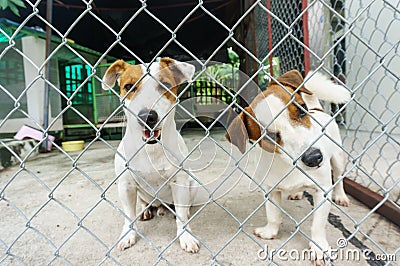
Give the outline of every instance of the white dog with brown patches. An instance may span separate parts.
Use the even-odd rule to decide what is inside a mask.
[[[330,247],[326,238],[326,224],[331,205],[331,196],[338,205],[349,206],[349,200],[344,192],[342,182],[338,179],[344,170],[344,159],[339,129],[333,118],[322,111],[319,99],[335,103],[343,103],[349,100],[350,94],[344,87],[335,84],[319,73],[313,73],[304,80],[298,71],[293,70],[284,74],[277,79],[278,83],[272,81],[267,90],[257,96],[247,108],[234,119],[228,130],[226,137],[233,144],[237,146],[243,154],[246,150],[246,145],[249,139],[257,142],[262,149],[260,162],[271,162],[271,166],[266,163],[258,163],[255,180],[264,180],[262,184],[266,191],[270,191],[266,205],[267,222],[266,226],[255,229],[254,234],[264,239],[271,239],[276,237],[282,220],[280,208],[275,205],[280,205],[282,192],[292,194],[302,192],[306,190],[313,194],[315,209],[312,224],[310,245],[315,262],[319,265],[323,265],[325,261],[324,251],[329,252]],[[332,174],[335,184],[332,197]]]
[[[120,198],[126,218],[118,246],[122,250],[130,247],[135,244],[137,236],[136,220],[140,218],[141,220],[152,219],[152,213],[147,204],[166,207],[166,203],[174,203],[176,212],[177,234],[179,238],[181,247],[186,251],[195,253],[199,251],[200,245],[197,239],[191,234],[190,227],[186,223],[189,218],[189,209],[192,196],[191,189],[193,180],[181,170],[184,158],[189,153],[182,137],[177,130],[174,118],[177,89],[179,85],[191,79],[194,74],[195,67],[187,63],[179,62],[168,58],[164,58],[159,62],[152,63],[148,68],[144,65],[131,65],[121,60],[116,61],[107,70],[103,78],[103,89],[112,88],[117,80],[120,88],[120,94],[124,101],[124,109],[127,120],[126,130],[115,157],[115,169],[118,180],[118,189]],[[138,218],[136,209],[138,200],[142,209]]]

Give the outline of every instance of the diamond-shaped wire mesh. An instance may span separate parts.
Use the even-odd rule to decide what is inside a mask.
[[[1,7],[10,13],[20,10],[19,23],[0,18],[0,151],[2,167],[0,171],[0,264],[11,265],[74,264],[139,265],[301,265],[312,258],[308,244],[325,253],[321,265],[394,265],[399,261],[400,237],[398,218],[400,211],[400,132],[399,128],[400,4],[391,0],[351,1],[338,0],[292,1],[259,0],[249,1],[138,1],[134,4],[99,1],[53,1],[53,20],[48,19],[45,12],[46,1],[20,1],[5,1]],[[290,100],[265,124],[255,121],[261,128],[260,136],[248,144],[243,155],[225,137],[226,130],[238,113],[250,116],[247,106],[279,76],[294,68],[305,75],[311,70],[320,71],[351,93],[351,99],[342,105],[323,103],[323,109],[333,117],[320,127],[318,135],[294,154],[283,145],[278,150],[291,161],[277,176],[266,175],[262,166],[272,163],[258,146],[267,138],[273,139],[266,128],[279,119],[295,100],[297,93],[290,92]],[[151,178],[140,170],[148,167],[141,160],[145,150],[151,156],[153,146],[143,142],[136,151],[129,153],[129,139],[118,147],[121,137],[129,130],[129,118],[145,123],[135,111],[130,96],[138,84],[148,82],[168,91],[174,102],[160,118],[160,125],[172,116],[188,148],[188,154],[173,154],[179,141],[154,138],[170,161],[156,173],[163,176],[156,186],[148,185]],[[328,141],[333,148],[342,150],[346,168],[339,175],[339,180],[326,187],[301,165],[302,157],[319,140]],[[173,93],[172,88],[152,70],[165,55],[195,65],[196,72]],[[142,76],[124,92],[102,79],[111,63],[122,57],[132,65],[141,65]],[[172,205],[161,193],[183,176],[190,178],[195,199],[188,218],[185,209]],[[354,196],[349,207],[330,198],[345,176],[371,197]],[[139,198],[136,216],[132,214],[123,195],[129,194],[129,186],[117,185],[125,182],[138,184],[153,195],[142,202]],[[302,196],[285,191],[275,192],[296,173],[311,183]],[[270,222],[282,217],[279,233],[267,235],[260,228],[266,221]],[[60,142],[84,137],[86,142],[80,151],[69,151]],[[95,42],[103,41],[98,52],[78,44],[88,36]],[[343,145],[328,134],[327,128],[336,122],[339,126]],[[45,30],[32,27],[33,21],[52,31],[48,55]],[[312,236],[316,231],[325,231],[325,219],[328,245]],[[315,217],[325,210],[321,228],[315,228]],[[25,129],[18,139],[35,136],[34,140],[16,140],[11,137],[21,129]],[[189,254],[198,245],[181,239],[189,239],[201,245],[199,254]],[[54,23],[55,16],[63,16],[64,26]],[[194,32],[191,26],[199,21],[205,24]],[[321,198],[314,195],[311,187],[323,192]],[[287,197],[304,199],[289,202]],[[387,219],[380,215],[385,207]],[[298,133],[299,143],[305,137]],[[136,244],[130,237],[136,233]],[[46,91],[50,103],[46,107]],[[167,167],[174,163],[174,171]],[[114,172],[114,159],[118,163]]]

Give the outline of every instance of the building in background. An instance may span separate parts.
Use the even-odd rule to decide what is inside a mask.
[[[0,128],[0,133],[15,133],[25,124],[36,128],[43,125],[44,111],[44,95],[45,91],[44,66],[46,56],[45,51],[46,34],[41,28],[23,27],[13,39],[10,45],[9,39],[20,25],[6,19],[0,19],[0,26],[2,30],[0,34],[0,49],[3,53],[0,62],[0,123],[5,123]],[[105,93],[94,89],[99,82],[92,74],[93,66],[113,61],[116,59],[108,55],[104,56],[100,53],[79,45],[70,40],[63,44],[61,39],[53,36],[51,40],[51,50],[53,54],[50,61],[51,68],[50,75],[50,94],[49,119],[50,131],[57,132],[72,128],[80,129],[93,127],[87,121],[97,124],[96,101],[96,95]],[[111,114],[110,105],[103,102],[110,115]],[[70,104],[74,108],[65,108]]]

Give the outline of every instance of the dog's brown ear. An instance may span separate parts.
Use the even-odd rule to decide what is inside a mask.
[[[238,148],[242,154],[246,151],[246,144],[249,139],[253,140],[257,140],[261,136],[261,132],[259,126],[256,122],[254,113],[250,107],[244,108],[249,115],[248,116],[245,112],[241,112],[232,122],[228,128],[227,132],[225,136],[228,141],[234,145],[238,147]]]
[[[291,70],[278,77],[277,80],[278,82],[286,86],[289,86],[293,88],[294,89],[298,88],[303,82],[303,78],[300,72],[296,70]],[[299,89],[298,93],[299,92],[305,93],[310,95],[313,93],[307,89],[303,86]],[[273,81],[272,80],[270,84],[277,84],[277,83]]]
[[[103,78],[102,89],[107,90],[115,85],[115,83],[119,76],[126,70],[129,65],[129,64],[122,60],[118,60],[112,64],[107,70]]]
[[[256,122],[257,120],[256,116],[251,107],[245,107],[245,109],[249,114],[249,116],[246,116],[246,127],[248,134],[250,140],[254,140],[255,141],[259,139],[261,135],[261,132],[259,124]]]
[[[192,65],[188,63],[177,61],[173,59],[169,58],[163,58],[160,60],[161,70],[167,68],[172,71],[173,74],[175,78],[176,84],[172,84],[173,86],[178,85],[184,82],[189,81],[191,80],[193,76],[195,71],[195,67]]]
[[[246,148],[246,143],[248,139],[248,136],[244,120],[246,115],[242,112],[232,121],[232,122],[228,128],[227,132],[225,136],[228,141],[234,145],[238,147],[238,148],[242,154],[245,152]]]

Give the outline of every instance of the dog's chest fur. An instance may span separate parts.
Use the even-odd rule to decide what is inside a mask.
[[[173,178],[169,179],[175,172],[177,168],[173,165],[160,144],[155,144],[151,145],[144,145],[129,163],[129,168],[131,169],[129,177],[130,181],[126,182],[127,186],[132,186],[137,188],[140,195],[143,200],[150,202],[154,199],[155,194],[157,191],[157,197],[167,202],[172,202],[172,196],[170,182],[175,181],[175,175]],[[119,173],[125,170],[124,161],[118,156],[116,156],[116,164],[117,168],[115,172]],[[126,149],[130,147],[124,147],[123,143],[126,139],[121,142],[118,150],[121,154],[125,154],[128,159],[131,157],[127,154],[134,154],[130,151]]]
[[[276,189],[282,191],[293,193],[298,192],[309,189],[317,189],[316,184],[308,177],[299,170],[295,169],[289,174],[288,173],[290,172],[292,165],[288,165],[287,162],[278,157],[275,157],[269,171],[264,169],[264,170],[259,169],[257,173],[267,173],[267,175],[264,182],[264,186],[270,188],[274,186],[279,183]],[[321,180],[320,176],[329,176],[329,173],[322,173],[326,169],[330,169],[330,167],[323,167],[306,171],[307,175],[313,178],[320,183],[329,182],[330,178],[326,178],[326,180]],[[280,183],[281,177],[284,177],[282,181]]]
[[[171,158],[167,158],[167,154],[160,144],[154,144],[150,145],[145,145],[139,153],[130,163],[130,167],[137,172],[142,174],[140,175],[147,180],[146,181],[156,184],[165,182],[165,179],[170,177],[177,168],[171,163]]]

